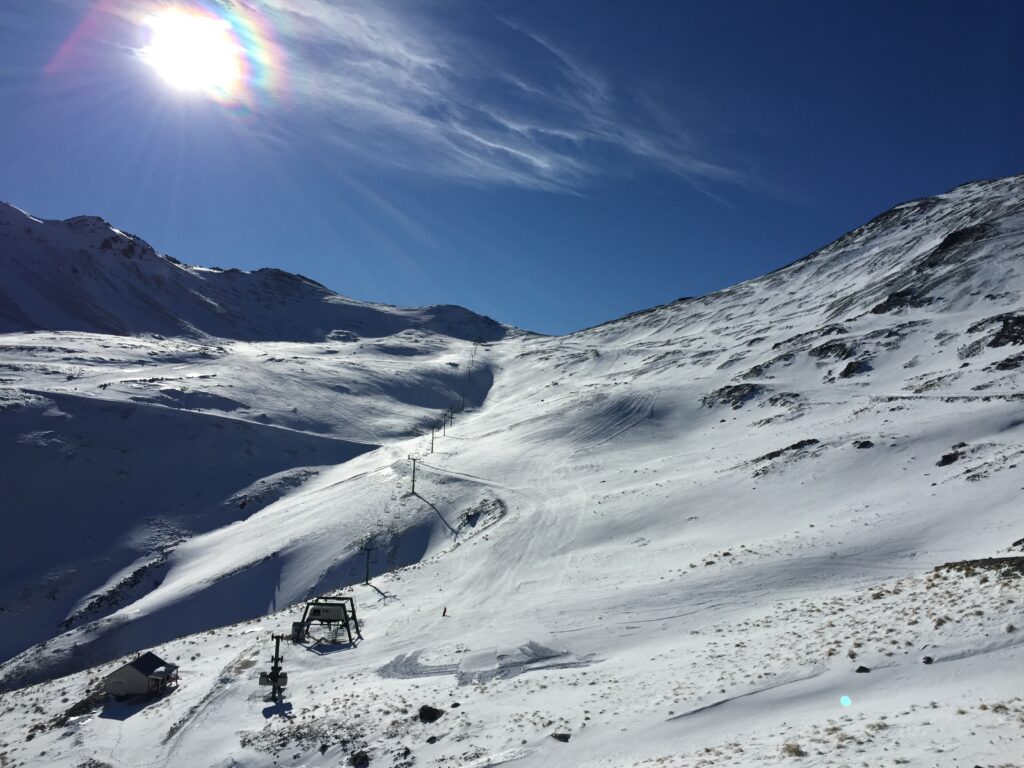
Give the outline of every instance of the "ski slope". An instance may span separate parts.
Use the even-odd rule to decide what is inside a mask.
[[[1024,621],[1021,570],[935,568],[956,561],[1024,555],[1021,506],[1024,448],[1020,364],[1024,359],[1024,177],[976,183],[896,208],[790,267],[715,294],[657,308],[560,338],[541,337],[475,320],[493,336],[418,326],[365,335],[350,327],[311,338],[159,332],[139,325],[119,336],[97,327],[60,328],[53,307],[2,335],[0,431],[5,465],[12,461],[16,528],[5,540],[3,706],[4,758],[9,764],[79,766],[499,766],[1024,765]],[[339,590],[356,598],[364,640],[356,646],[288,645],[284,666],[291,677],[284,706],[266,703],[255,678],[269,666],[272,632],[288,633],[308,597]],[[180,689],[153,703],[111,701],[77,708],[102,675],[145,647],[181,665]],[[453,406],[455,422],[431,443],[430,428]],[[435,723],[416,717],[422,704],[444,710]],[[370,585],[363,585],[364,545],[372,546]]]

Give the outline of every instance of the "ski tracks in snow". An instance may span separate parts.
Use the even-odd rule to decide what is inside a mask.
[[[750,691],[721,699],[710,704],[670,717],[666,722],[676,722],[719,707],[724,706],[736,701],[762,694],[775,689],[808,681],[822,676],[826,670],[822,668],[806,675],[793,677]]]
[[[164,740],[164,744],[169,744],[168,749],[161,759],[149,764],[163,768],[171,768],[192,762],[188,756],[176,759],[183,746],[187,735],[209,720],[218,705],[227,698],[240,678],[239,673],[248,667],[241,664],[258,646],[258,637],[246,644],[239,654],[234,657],[215,677],[208,690],[199,701],[183,714],[172,726]]]

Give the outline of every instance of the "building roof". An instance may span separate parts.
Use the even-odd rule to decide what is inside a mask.
[[[163,676],[166,672],[177,668],[178,667],[163,660],[151,652],[146,652],[135,660],[126,664],[145,676]]]

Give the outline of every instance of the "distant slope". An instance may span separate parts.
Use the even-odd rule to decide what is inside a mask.
[[[186,266],[93,216],[46,222],[0,202],[0,455],[3,465],[3,510],[9,535],[0,539],[0,659],[6,659],[58,633],[101,620],[161,586],[180,546],[196,536],[249,518],[323,473],[385,443],[430,429],[448,408],[480,405],[494,380],[489,365],[473,359],[480,344],[520,333],[460,307],[447,305],[408,309],[360,302],[337,295],[312,280],[275,269],[246,272]],[[195,629],[264,612],[275,600],[273,578],[210,615],[195,612],[194,600],[180,607],[188,622],[156,622],[147,638],[164,639],[187,625]],[[78,665],[103,659],[117,646],[106,643],[99,655],[76,655]],[[287,601],[308,592],[308,583],[280,596]],[[328,587],[346,581],[346,576],[323,576]]]
[[[408,329],[384,338],[297,342],[259,342],[38,331],[0,334],[0,455],[3,461],[3,507],[8,535],[0,538],[0,661],[70,628],[97,621],[124,607],[138,624],[133,603],[161,586],[181,544],[207,531],[225,531],[309,483],[319,475],[381,445],[429,431],[449,408],[478,407],[488,395],[495,374],[476,344],[429,331]],[[279,600],[286,602],[305,595],[312,585],[297,577],[291,590],[277,595],[276,580],[266,576],[218,609],[197,614],[193,600],[181,602],[177,621],[151,621],[145,636],[120,621],[100,624],[103,634],[118,631],[119,643],[159,641],[181,632],[260,614]],[[326,588],[349,582],[351,573],[332,570],[331,562],[354,545],[347,535],[336,538],[319,564]],[[123,646],[109,643],[75,654],[76,664],[96,663]],[[274,525],[278,532],[292,531],[293,520]],[[271,550],[261,550],[257,562],[276,551],[271,538]],[[215,570],[210,588],[226,575]],[[249,572],[251,563],[242,562],[237,569]],[[285,570],[286,557],[273,564]]]
[[[816,312],[824,327],[850,313],[905,314],[907,310],[934,304],[933,310],[952,311],[1017,304],[1023,267],[1015,256],[1015,247],[1024,237],[1024,175],[964,184],[947,193],[900,204],[816,251],[770,273],[705,296],[684,298],[666,305],[639,311],[571,335],[579,338],[649,328],[668,330],[678,321],[691,333],[697,320],[701,327],[726,326],[735,334],[759,326],[769,332],[781,318],[787,321],[809,312]]]
[[[138,237],[119,231],[98,217],[81,216],[62,221],[38,219],[6,203],[0,205],[0,333],[33,330],[63,330],[122,335],[149,333],[192,336],[203,335],[240,340],[322,341],[334,332],[364,337],[382,337],[410,329],[421,329],[461,339],[491,341],[503,338],[510,328],[460,307],[447,306],[407,309],[355,301],[336,294],[312,280],[277,269],[261,269],[251,273],[189,266],[160,254]]]
[[[132,596],[143,594],[163,579],[161,561],[182,539],[244,519],[326,466],[341,463],[376,447],[270,426],[225,415],[50,392],[13,408],[0,406],[0,453],[3,457],[5,530],[0,559],[0,658],[6,658],[33,643],[48,639],[56,626],[70,627],[104,614]],[[99,588],[123,569],[128,569],[105,590]],[[112,587],[126,579],[133,589]]]

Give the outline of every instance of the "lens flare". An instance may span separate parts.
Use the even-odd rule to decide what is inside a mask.
[[[840,697],[840,702],[843,707],[850,707],[852,704],[852,699],[848,695],[844,695]]]
[[[177,90],[200,94],[224,104],[251,107],[259,96],[272,95],[280,78],[280,58],[268,30],[268,25],[249,8],[228,9],[219,5],[199,6],[180,6],[165,8],[143,20],[149,41],[140,51],[140,56],[164,81]]]
[[[243,76],[242,48],[236,42],[229,21],[202,13],[172,8],[147,19],[147,25],[153,33],[149,43],[142,51],[142,56],[168,84],[180,90],[201,92],[219,99],[230,99],[238,88]]]

